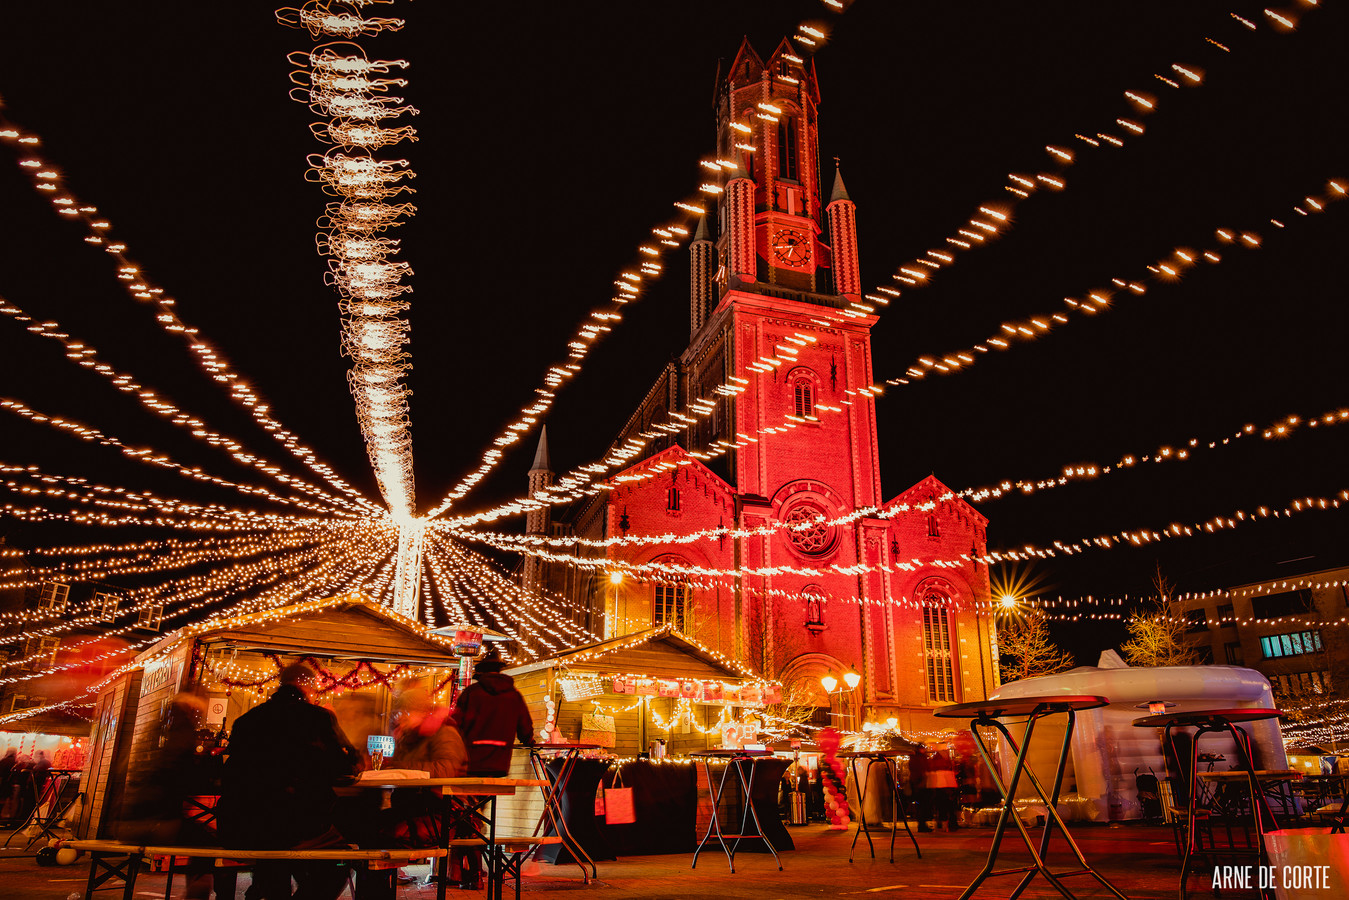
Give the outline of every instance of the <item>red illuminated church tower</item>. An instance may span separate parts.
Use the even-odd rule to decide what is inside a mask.
[[[745,41],[719,84],[716,109],[719,159],[736,161],[715,211],[699,223],[691,245],[690,336],[686,351],[668,365],[617,439],[639,436],[692,404],[713,410],[611,481],[609,496],[575,518],[575,530],[597,536],[692,533],[727,525],[745,529],[824,518],[834,521],[865,508],[917,507],[890,517],[872,515],[803,530],[774,529],[765,536],[664,545],[619,544],[609,548],[610,557],[636,562],[667,561],[718,570],[760,572],[715,584],[696,580],[578,586],[604,606],[606,637],[670,622],[695,640],[780,679],[802,699],[830,708],[850,726],[895,717],[906,731],[931,730],[933,706],[985,697],[996,684],[987,566],[969,561],[984,554],[986,519],[932,476],[882,502],[869,330],[876,321],[861,295],[855,209],[836,166],[826,166],[830,190],[823,195],[817,147],[819,93],[814,69],[785,41],[765,60]],[[824,693],[819,678],[855,669],[863,678],[855,691],[833,698]]]

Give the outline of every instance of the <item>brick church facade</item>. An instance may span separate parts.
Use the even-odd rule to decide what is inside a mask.
[[[695,533],[723,527],[764,532],[666,544],[616,543],[601,551],[615,561],[674,565],[675,573],[614,584],[601,574],[526,559],[522,575],[527,585],[561,591],[603,613],[603,635],[610,637],[668,623],[700,643],[781,680],[800,702],[832,710],[853,728],[895,716],[905,731],[945,730],[929,713],[935,706],[985,698],[998,684],[987,564],[985,518],[931,476],[886,502],[881,493],[870,336],[875,319],[862,296],[854,206],[837,171],[824,199],[817,156],[817,83],[812,63],[796,58],[786,40],[765,60],[746,41],[718,82],[718,158],[733,161],[718,202],[701,220],[691,244],[690,333],[687,349],[667,366],[618,436],[616,446],[698,403],[710,414],[688,418],[685,428],[647,446],[647,457],[610,479],[607,491],[550,524],[547,507],[529,514],[528,532],[603,537]],[[545,435],[529,476],[531,494],[552,482]],[[827,673],[840,679],[851,669],[862,675],[857,689],[829,697],[819,681]],[[894,515],[848,516],[858,509],[907,507]]]

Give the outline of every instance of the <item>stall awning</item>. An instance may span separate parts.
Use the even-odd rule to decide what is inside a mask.
[[[614,638],[580,647],[508,670],[514,676],[552,668],[609,673],[637,673],[653,678],[719,680],[737,682],[762,680],[733,660],[722,656],[686,638],[667,625]]]
[[[425,627],[359,595],[346,595],[220,620],[209,620],[174,632],[141,655],[141,659],[157,655],[180,641],[193,638],[214,645],[255,651],[310,655],[318,657],[443,666],[450,666],[457,662],[450,640],[430,633]]]

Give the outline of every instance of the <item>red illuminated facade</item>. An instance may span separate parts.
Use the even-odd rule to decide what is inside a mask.
[[[723,578],[697,576],[612,585],[602,576],[535,570],[533,577],[603,609],[605,637],[670,623],[701,644],[744,660],[818,706],[829,706],[853,727],[894,716],[907,731],[933,728],[932,707],[985,697],[997,685],[987,565],[969,560],[984,555],[986,519],[931,476],[886,502],[881,493],[870,335],[876,319],[862,302],[854,204],[835,170],[828,198],[823,197],[817,156],[818,92],[814,66],[795,57],[786,40],[765,60],[744,42],[720,85],[717,109],[720,159],[737,161],[715,210],[700,223],[691,244],[690,335],[686,350],[666,367],[617,440],[660,432],[652,428],[701,399],[715,408],[680,433],[661,437],[650,455],[610,480],[608,493],[572,515],[566,530],[595,537],[693,533],[721,527],[749,528],[843,518],[862,508],[915,507],[890,517],[874,515],[796,530],[777,528],[763,536],[651,545],[615,544],[606,551],[612,559],[640,563],[663,561],[725,572],[786,567],[794,571]],[[830,699],[819,683],[826,673],[840,677],[853,668],[863,677],[856,691]],[[531,474],[531,488],[548,483],[538,470],[542,451]],[[731,395],[713,390],[726,383],[737,385]],[[535,533],[549,528],[544,520],[529,524]]]

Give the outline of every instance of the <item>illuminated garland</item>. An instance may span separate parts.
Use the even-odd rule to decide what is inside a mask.
[[[177,314],[174,299],[167,297],[127,255],[127,244],[109,241],[107,237],[111,224],[95,207],[81,204],[63,184],[57,168],[36,154],[39,137],[16,127],[0,116],[0,142],[10,143],[23,150],[18,165],[33,177],[34,187],[50,200],[58,213],[82,223],[87,230],[86,243],[103,249],[112,256],[118,268],[118,278],[129,297],[139,303],[155,304],[153,320],[165,332],[182,340],[212,381],[227,386],[230,397],[293,456],[337,490],[371,513],[380,514],[381,510],[344,481],[308,447],[270,415],[270,409],[196,328],[185,323]]]
[[[426,518],[437,518],[445,513],[498,465],[507,449],[529,433],[552,406],[559,388],[581,370],[581,365],[595,343],[621,321],[624,306],[641,298],[645,280],[659,278],[664,269],[659,260],[671,248],[678,248],[688,236],[695,217],[707,214],[698,196],[674,202],[673,206],[687,214],[678,221],[652,227],[652,237],[637,247],[636,261],[613,281],[616,291],[608,307],[591,312],[568,339],[566,359],[546,370],[542,386],[534,389],[536,396],[492,441],[492,447],[482,454],[480,465],[458,482]],[[801,23],[791,38],[810,51],[816,51],[827,35],[814,24]],[[738,163],[714,156],[700,160],[699,166],[719,179],[738,170]],[[632,458],[636,450],[625,446],[614,451],[614,462],[599,464],[610,468]],[[714,197],[724,192],[719,184],[704,182],[697,188],[700,195]],[[652,433],[655,438],[681,426],[670,424],[681,416],[675,413]],[[744,389],[733,379],[717,388],[715,392],[730,396]],[[730,142],[745,152],[754,152],[755,146],[733,132]],[[841,0],[821,0],[830,12],[842,15],[847,7]],[[547,491],[569,490],[569,476]],[[496,516],[485,519],[471,517],[455,521],[459,526],[474,521],[489,521]],[[776,75],[777,82],[789,84],[798,83],[791,76]],[[738,122],[729,126],[735,131],[748,132],[748,126]],[[759,117],[776,123],[777,119],[765,113]]]
[[[185,430],[196,439],[227,452],[235,461],[256,469],[293,489],[325,502],[324,510],[334,506],[347,510],[359,509],[351,501],[330,494],[300,479],[287,475],[276,465],[245,451],[240,443],[213,430],[202,420],[189,414],[164,397],[137,381],[131,376],[99,361],[97,351],[88,343],[74,340],[60,329],[60,323],[53,321],[36,322],[14,303],[0,297],[0,313],[25,326],[27,331],[58,342],[65,348],[67,358],[105,378],[119,391],[132,397],[146,410]]]
[[[1081,161],[1080,155],[1095,149],[1109,151],[1125,147],[1125,140],[1136,140],[1146,132],[1144,126],[1134,118],[1155,113],[1159,105],[1158,97],[1147,91],[1132,89],[1121,92],[1128,105],[1124,114],[1114,119],[1108,131],[1099,132],[1091,129],[1073,135],[1076,142],[1070,149],[1067,143],[1046,145],[1044,149],[1054,170],[1035,173],[1010,173],[1003,189],[1018,199],[983,202],[955,235],[945,237],[939,250],[928,250],[921,256],[899,267],[890,279],[904,288],[879,287],[865,298],[884,306],[907,290],[914,290],[929,285],[936,273],[955,264],[959,255],[982,247],[1010,227],[1019,204],[1037,191],[1062,191],[1067,187],[1061,171]],[[1153,73],[1153,79],[1174,90],[1202,85],[1206,73],[1201,67],[1188,63],[1172,63],[1164,74]],[[1266,8],[1265,13],[1274,31],[1287,31],[1293,28],[1292,19]],[[1205,37],[1205,51],[1231,54],[1230,46]],[[1256,30],[1256,24],[1233,13],[1223,18],[1252,31]],[[860,312],[874,313],[874,306],[853,304]],[[1315,5],[1319,0],[1306,0]]]

